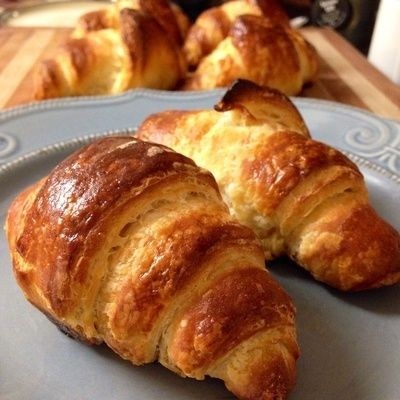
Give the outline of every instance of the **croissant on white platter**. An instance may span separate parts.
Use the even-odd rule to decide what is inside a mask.
[[[265,268],[262,246],[252,231],[235,220],[222,200],[216,182],[210,173],[196,166],[193,161],[161,145],[151,144],[126,136],[112,136],[97,141],[79,150],[58,165],[45,177],[22,192],[13,202],[8,213],[5,227],[16,279],[27,299],[70,335],[92,344],[104,342],[122,357],[137,365],[158,361],[180,375],[201,379],[207,375],[221,379],[238,398],[252,400],[270,400],[285,399],[295,383],[295,362],[299,354],[295,328],[295,310],[290,298]]]
[[[252,228],[263,242],[266,258],[270,259],[286,254],[307,270],[318,280],[342,290],[354,291],[394,284],[400,281],[400,235],[392,226],[381,218],[372,207],[362,174],[354,163],[339,151],[325,144],[312,139],[301,116],[289,99],[279,92],[243,80],[235,83],[216,106],[214,110],[168,111],[149,116],[138,129],[139,138],[167,145],[191,158],[199,165],[211,171],[215,176],[221,191],[232,212],[239,221]]]

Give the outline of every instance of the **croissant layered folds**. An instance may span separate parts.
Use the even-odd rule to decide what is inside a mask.
[[[179,43],[171,39],[173,33],[169,34],[157,20],[151,14],[132,9],[124,8],[118,14],[118,29],[113,28],[94,30],[90,30],[84,35],[77,33],[63,45],[59,49],[54,57],[41,62],[35,72],[35,99],[42,99],[67,96],[106,94],[113,94],[123,92],[131,88],[142,87],[165,89],[173,89],[186,73],[186,63]]]
[[[327,145],[311,139],[303,120],[293,104],[279,92],[261,87],[247,81],[237,81],[213,110],[183,111],[167,111],[148,117],[139,128],[138,134],[140,138],[165,144],[192,158],[201,166],[209,169],[214,175],[231,210],[240,221],[254,230],[262,241],[267,260],[285,253],[310,272],[316,279],[343,290],[359,290],[394,284],[400,280],[400,235],[395,229],[377,215],[369,201],[366,186],[361,173],[355,164],[337,150]]]
[[[260,84],[276,88],[288,95],[298,94],[304,85],[316,81],[318,66],[318,58],[315,50],[305,39],[298,30],[292,29],[287,15],[277,0],[240,0],[228,1],[217,7],[210,8],[200,15],[193,24],[178,5],[167,0],[118,0],[108,7],[82,15],[79,19],[69,39],[60,46],[56,52],[47,59],[39,62],[34,74],[34,84],[33,97],[37,100],[69,96],[118,94],[133,88],[150,88],[164,90],[201,90],[229,86],[236,78],[245,78]]]
[[[188,17],[182,11],[179,6],[166,0],[118,0],[110,6],[102,9],[84,14],[78,19],[77,24],[72,34],[73,37],[81,37],[85,35],[89,32],[97,31],[105,29],[118,29],[120,24],[120,14],[123,9],[133,9],[152,16],[164,30],[171,40],[181,45],[187,34],[190,24]]]
[[[160,145],[145,143],[128,136],[114,136],[99,140],[78,151],[58,165],[49,175],[25,190],[12,203],[6,220],[6,230],[16,278],[27,299],[70,335],[91,343],[106,342],[117,354],[137,365],[158,360],[165,366],[181,375],[202,379],[207,375],[222,379],[230,390],[240,399],[284,399],[295,382],[295,363],[298,353],[294,323],[294,307],[289,297],[265,269],[262,247],[252,231],[239,223],[230,215],[211,174],[195,165],[193,161]]]
[[[214,50],[221,41],[227,37],[234,21],[238,17],[244,15],[251,15],[262,16],[275,23],[280,24],[289,25],[289,19],[286,13],[281,7],[278,0],[236,0],[223,3],[222,5],[216,6],[206,10],[199,15],[195,22],[190,28],[184,43],[184,52],[187,60],[190,67],[196,67],[202,59]]]
[[[306,83],[315,81],[318,69],[317,55],[314,49],[298,31],[283,25],[274,23],[262,16],[250,15],[242,15],[235,19],[226,38],[220,42],[212,52],[201,60],[197,68],[185,81],[182,89],[191,90],[197,90],[210,89],[218,87],[228,87],[236,78],[242,78],[250,80],[258,84],[278,89],[288,95],[298,94]]]

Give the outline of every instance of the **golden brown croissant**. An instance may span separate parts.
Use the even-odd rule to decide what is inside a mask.
[[[366,187],[361,172],[346,156],[329,146],[311,139],[298,112],[288,99],[276,91],[261,88],[249,82],[239,80],[226,94],[214,110],[194,111],[171,111],[152,115],[140,126],[138,134],[140,138],[165,144],[190,157],[213,173],[228,204],[239,221],[254,229],[263,242],[267,259],[286,254],[310,272],[316,279],[343,290],[359,290],[393,284],[400,281],[400,234],[378,216],[370,204]]]
[[[312,47],[299,32],[289,27],[273,24],[262,16],[245,15],[235,19],[227,38],[220,42],[213,52],[203,58],[198,67],[190,77],[185,82],[183,88],[189,90],[197,90],[210,89],[218,87],[228,87],[236,78],[244,78],[259,84],[278,89],[288,95],[294,95],[300,92],[304,84],[316,80],[318,66],[317,55]]]
[[[170,39],[181,45],[187,34],[190,24],[189,18],[184,13],[179,6],[166,0],[118,0],[107,8],[102,9],[84,14],[78,20],[77,24],[71,36],[78,38],[84,36],[89,32],[105,29],[118,29],[120,25],[120,12],[125,8],[137,10],[150,15],[155,18],[168,35]]]
[[[262,247],[253,232],[231,217],[211,174],[195,165],[193,161],[165,147],[140,141],[126,136],[114,137],[99,140],[78,151],[61,163],[47,176],[19,195],[12,204],[7,216],[6,229],[16,278],[27,299],[64,330],[75,337],[91,343],[105,342],[121,356],[135,364],[149,363],[158,359],[163,365],[181,375],[202,379],[207,375],[222,379],[230,390],[240,399],[284,399],[295,382],[295,363],[298,353],[294,323],[294,307],[289,297],[265,269]]]
[[[223,4],[206,10],[198,16],[195,22],[190,28],[184,44],[184,52],[187,60],[190,67],[196,67],[204,56],[212,52],[222,40],[226,38],[235,19],[239,16],[247,14],[252,15],[263,16],[271,20],[275,23],[289,24],[289,18],[276,0],[236,0],[223,3]]]
[[[35,98],[39,100],[55,97],[120,93],[132,88],[143,87],[162,89],[172,89],[186,74],[186,65],[179,45],[173,41],[160,25],[155,18],[146,13],[130,9],[123,9],[120,13],[118,29],[106,29],[90,32],[80,38],[73,38],[63,45],[54,57],[40,63],[35,76]]]

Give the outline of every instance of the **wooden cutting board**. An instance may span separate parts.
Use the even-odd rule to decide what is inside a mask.
[[[400,88],[393,83],[370,64],[364,56],[355,49],[352,45],[330,28],[302,28],[303,35],[316,47],[321,59],[321,65],[318,82],[302,91],[302,96],[335,101],[365,109],[382,116],[400,120]],[[32,101],[33,83],[33,72],[36,62],[52,54],[57,46],[68,37],[71,29],[63,28],[25,28],[3,27],[0,31],[0,110]]]

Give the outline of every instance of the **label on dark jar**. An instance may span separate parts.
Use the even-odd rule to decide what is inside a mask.
[[[343,28],[345,24],[349,21],[351,15],[352,9],[350,2],[347,0],[317,0],[313,2],[311,9],[311,19],[313,24],[321,26],[329,26],[335,29]]]

